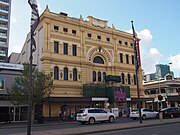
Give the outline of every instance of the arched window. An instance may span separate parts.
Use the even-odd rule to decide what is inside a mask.
[[[75,67],[73,70],[73,81],[77,81],[77,69]]]
[[[106,79],[106,74],[107,73],[103,72],[103,80],[105,83]]]
[[[136,75],[133,75],[134,85],[136,85]]]
[[[97,72],[93,71],[93,82],[97,81],[96,80],[96,73]]]
[[[54,68],[54,80],[59,80],[59,69],[56,65]]]
[[[104,64],[104,60],[99,56],[96,56],[93,61],[94,63],[103,64]]]
[[[66,66],[64,69],[64,80],[68,80],[68,68]]]
[[[122,84],[125,84],[124,75],[124,73],[122,73],[121,76],[122,80]]]
[[[98,81],[101,81],[101,72],[99,70],[98,75]]]
[[[128,84],[131,84],[131,78],[129,73],[128,76]]]

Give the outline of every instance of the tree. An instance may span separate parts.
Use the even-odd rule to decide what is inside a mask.
[[[53,88],[53,83],[52,74],[45,74],[44,72],[40,71],[38,71],[33,65],[32,70],[32,105],[33,109],[31,110],[35,111],[34,110],[35,105],[42,104],[43,98],[48,97],[49,97],[52,92]],[[22,71],[22,75],[15,78],[15,80],[12,85],[11,90],[8,90],[8,94],[12,102],[17,105],[21,105],[28,104],[29,86],[29,64],[23,64],[24,66],[24,70]]]

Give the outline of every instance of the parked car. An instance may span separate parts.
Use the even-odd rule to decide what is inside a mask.
[[[163,119],[164,118],[169,118],[180,117],[180,107],[168,107],[170,108],[165,108],[160,111],[161,112],[162,112]]]
[[[159,118],[159,112],[154,111],[150,109],[145,108],[141,108],[141,116],[143,120],[149,118]],[[137,120],[135,119],[139,118],[139,110],[132,110],[130,113],[130,118],[132,118],[133,120]]]
[[[110,121],[108,122],[112,123],[114,122],[116,118],[114,114],[106,111],[104,109],[94,108],[83,108],[85,109],[81,109],[77,114],[76,120],[82,124],[86,124],[88,122],[90,124],[94,124],[94,123],[99,121],[101,122]]]

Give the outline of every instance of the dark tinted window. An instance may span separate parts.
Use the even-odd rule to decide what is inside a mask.
[[[81,109],[83,110],[80,110],[76,113],[84,113],[85,110]]]
[[[87,111],[89,112],[87,113],[97,113],[98,112],[97,109],[92,109]]]
[[[91,34],[89,33],[86,35],[89,37],[91,37]]]
[[[64,54],[67,55],[68,55],[68,44],[66,43],[64,43]]]
[[[58,26],[54,26],[54,30],[57,31],[59,30],[59,27]]]
[[[73,70],[73,81],[77,81],[77,69],[75,67]]]
[[[76,34],[76,30],[72,30],[72,34]]]
[[[63,32],[66,32],[67,34],[68,30],[67,28],[63,28]]]
[[[99,112],[100,113],[108,113],[104,110],[100,109]]]
[[[59,78],[59,69],[56,65],[56,67],[54,67],[54,80],[58,80]]]
[[[73,45],[72,54],[73,56],[77,56],[77,46],[75,45]]]
[[[68,80],[68,68],[65,67],[64,70],[64,80]]]
[[[99,56],[96,56],[93,61],[94,63],[103,64],[104,64],[104,60]]]
[[[94,70],[92,76],[93,74],[93,82],[97,81],[96,80],[96,72]]]
[[[120,63],[123,63],[123,55],[124,54],[120,53]]]
[[[54,53],[59,53],[59,42],[54,41]]]
[[[143,109],[143,112],[154,112],[152,110],[148,109]]]

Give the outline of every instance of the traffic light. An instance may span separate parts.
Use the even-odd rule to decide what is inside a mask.
[[[159,95],[158,96],[158,100],[161,100],[159,101],[163,100],[163,96]]]

